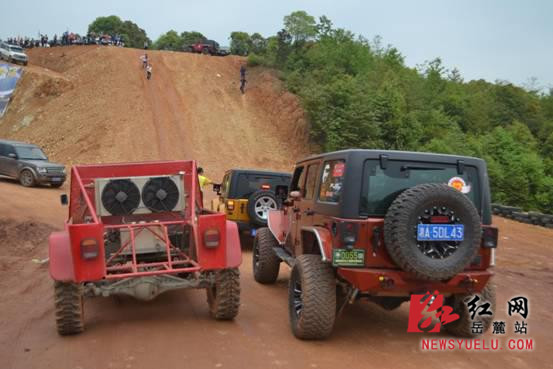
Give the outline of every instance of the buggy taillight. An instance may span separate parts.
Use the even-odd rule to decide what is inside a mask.
[[[265,190],[269,190],[270,189],[270,185],[268,184],[263,184],[262,186],[261,184],[261,189]]]
[[[93,238],[86,238],[81,241],[80,245],[81,255],[82,259],[89,260],[97,258],[99,253],[99,246],[97,240]]]
[[[496,248],[498,243],[498,229],[494,227],[484,227],[482,231],[482,239],[481,246],[484,248]]]
[[[210,248],[214,248],[219,246],[220,240],[220,234],[218,230],[216,229],[209,229],[204,232],[204,243],[205,247]]]

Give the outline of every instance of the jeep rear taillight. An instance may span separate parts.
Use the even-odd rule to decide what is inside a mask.
[[[261,184],[261,189],[265,190],[269,190],[270,189],[270,185],[268,184],[263,184],[262,186]]]
[[[81,255],[82,259],[87,260],[91,260],[97,258],[99,253],[99,248],[97,240],[93,238],[86,238],[81,241],[80,245]]]
[[[341,222],[337,224],[337,229],[339,236],[340,234],[340,239],[342,246],[349,249],[353,247],[357,241],[359,227],[358,223]]]
[[[219,246],[220,240],[220,234],[218,230],[216,229],[209,229],[204,232],[204,243],[205,247],[210,248],[214,248]]]
[[[482,236],[481,247],[486,248],[496,248],[498,243],[498,229],[494,227],[484,227],[482,231]]]

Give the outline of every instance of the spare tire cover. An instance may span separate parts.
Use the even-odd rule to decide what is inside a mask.
[[[473,259],[479,247],[481,238],[481,221],[477,210],[468,197],[457,190],[444,184],[421,184],[408,189],[401,193],[393,202],[387,212],[384,223],[384,237],[387,251],[394,262],[402,269],[415,275],[416,278],[428,280],[447,280],[462,271]],[[464,224],[464,237],[462,241],[419,241],[417,235],[418,224]]]

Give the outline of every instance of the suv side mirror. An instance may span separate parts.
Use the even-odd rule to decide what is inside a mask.
[[[68,203],[68,198],[67,194],[62,194],[61,193],[60,198],[61,205],[66,206]]]
[[[215,183],[211,186],[213,186],[213,192],[216,192],[219,196],[221,193],[220,194],[221,188],[221,184],[215,184]]]
[[[10,153],[9,152],[8,157],[15,159],[17,159],[17,155],[14,153]]]

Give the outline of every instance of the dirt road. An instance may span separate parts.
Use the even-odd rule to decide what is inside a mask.
[[[514,318],[506,315],[506,300],[517,295],[526,295],[530,300],[529,332],[526,338],[533,338],[534,348],[533,352],[510,352],[506,349],[496,352],[470,352],[436,353],[420,352],[420,339],[434,337],[407,333],[408,304],[393,312],[387,312],[374,305],[361,303],[348,307],[337,323],[334,335],[325,342],[304,342],[293,338],[288,327],[287,304],[288,269],[283,265],[278,283],[273,286],[263,286],[253,282],[250,250],[244,251],[244,262],[241,268],[242,302],[239,315],[234,322],[217,322],[209,318],[204,291],[174,291],[148,303],[128,299],[100,298],[85,301],[86,329],[84,334],[72,337],[59,337],[55,330],[53,311],[52,284],[45,264],[35,264],[31,260],[47,257],[46,238],[51,229],[61,227],[66,210],[57,204],[61,190],[39,189],[25,189],[9,181],[0,181],[0,240],[0,284],[3,294],[0,304],[0,368],[53,368],[92,368],[326,368],[344,367],[353,368],[442,368],[446,362],[448,368],[498,367],[507,368],[552,368],[549,350],[553,334],[552,297],[550,293],[553,283],[551,252],[553,231],[496,218],[501,234],[501,241],[497,259],[498,312],[495,319],[508,321],[507,334],[499,339],[505,347],[508,338],[518,338],[512,333]]]

